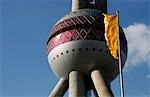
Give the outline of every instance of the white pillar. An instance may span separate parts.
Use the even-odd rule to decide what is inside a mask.
[[[85,97],[85,85],[84,80],[81,74],[80,75],[78,71],[72,71],[69,75],[69,97]]]
[[[94,70],[93,72],[92,70],[91,77],[93,82],[96,90],[99,97],[113,97],[113,96],[110,92],[108,86],[107,88],[106,82],[105,82],[103,77],[100,71],[98,70]]]
[[[87,1],[89,0],[72,0],[72,12],[74,12],[80,9],[85,8],[87,7],[89,2]]]
[[[68,88],[68,81],[63,78],[61,78],[58,82],[57,84],[49,96],[50,97],[63,97],[63,96]]]

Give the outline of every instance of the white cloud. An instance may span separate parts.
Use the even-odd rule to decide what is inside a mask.
[[[148,26],[144,24],[138,23],[134,23],[136,24],[130,25],[127,27],[123,29],[126,35],[126,36],[128,43],[128,57],[126,65],[126,67],[133,67],[139,65],[149,65],[150,67],[150,26]]]

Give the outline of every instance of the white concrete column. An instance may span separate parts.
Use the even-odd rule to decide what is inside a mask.
[[[87,7],[89,2],[87,1],[89,0],[72,0],[72,12],[74,12],[80,9],[85,8]]]
[[[72,71],[71,73],[70,71],[69,78],[69,97],[85,97],[85,85],[83,76],[81,74],[80,75],[78,71]]]
[[[92,7],[98,10],[101,10],[102,12],[107,13],[107,0],[93,0],[95,1],[91,0],[72,0],[72,12],[74,12],[80,9],[87,8],[92,8],[89,6],[94,6]]]
[[[93,72],[92,70],[91,77],[93,82],[96,90],[99,97],[113,97],[113,95],[111,95],[111,94],[108,87],[107,88],[106,82],[105,82],[103,77],[100,71],[98,70],[94,70]]]
[[[68,81],[63,78],[61,78],[58,82],[57,84],[49,96],[50,97],[63,97],[63,96],[67,90],[68,88]]]

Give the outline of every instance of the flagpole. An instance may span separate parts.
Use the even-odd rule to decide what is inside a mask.
[[[120,83],[120,89],[121,97],[124,97],[124,91],[123,78],[122,65],[121,59],[121,55],[120,44],[119,31],[119,11],[117,9],[116,14],[118,17],[118,35],[117,33],[118,37],[118,50],[119,64],[119,71],[120,75],[119,73]]]

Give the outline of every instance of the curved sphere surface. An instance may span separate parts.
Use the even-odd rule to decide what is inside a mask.
[[[107,79],[113,80],[118,74],[118,60],[116,60],[112,57],[108,48],[106,44],[106,41],[104,37],[104,26],[102,13],[100,11],[91,9],[83,9],[76,12],[68,14],[57,22],[54,26],[49,37],[47,49],[48,55],[48,59],[50,66],[55,74],[60,78],[63,77],[67,78],[69,73],[73,70],[77,70],[81,72],[86,76],[89,76],[90,72],[94,69],[100,69],[105,75]],[[122,58],[121,56],[122,62],[123,67],[124,65],[126,60],[127,54],[127,42],[124,33],[120,26],[120,38],[121,52]]]

